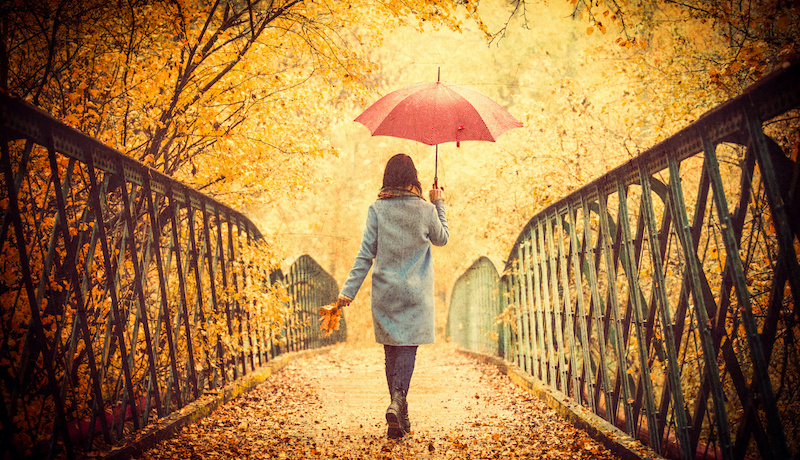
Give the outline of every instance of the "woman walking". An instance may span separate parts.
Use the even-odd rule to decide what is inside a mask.
[[[404,154],[397,154],[387,162],[378,199],[370,206],[360,249],[347,279],[338,297],[337,306],[342,307],[349,305],[355,296],[374,262],[372,278],[371,307],[376,341],[384,345],[386,378],[392,401],[386,411],[389,438],[398,438],[411,431],[406,399],[415,363],[417,346],[434,342],[434,279],[431,244],[441,246],[447,244],[449,233],[445,214],[443,190],[434,188],[429,193],[430,203],[424,200],[416,169],[411,158]]]

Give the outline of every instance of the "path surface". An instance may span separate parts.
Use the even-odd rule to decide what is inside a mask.
[[[546,459],[612,459],[614,455],[583,432],[560,420],[552,410],[513,383],[493,366],[478,362],[457,352],[447,345],[420,346],[408,400],[413,433],[397,441],[387,439],[384,412],[390,402],[383,369],[383,348],[339,345],[329,353],[295,361],[251,392],[230,402],[205,419],[183,428],[174,438],[162,442],[139,458],[144,459],[265,459],[278,458],[402,459],[521,458]]]

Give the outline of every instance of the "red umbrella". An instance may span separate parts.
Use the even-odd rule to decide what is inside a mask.
[[[478,92],[465,87],[439,82],[418,83],[390,93],[377,101],[354,120],[367,126],[373,136],[389,136],[414,140],[430,145],[437,145],[436,174],[438,176],[438,144],[455,141],[459,147],[461,141],[473,140],[494,142],[502,133],[523,125],[497,103]],[[434,186],[437,187],[438,177],[435,177]]]

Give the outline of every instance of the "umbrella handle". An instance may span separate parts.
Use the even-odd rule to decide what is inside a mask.
[[[435,149],[435,175],[434,179],[433,186],[434,189],[438,189],[438,144],[436,144]],[[440,80],[440,67],[438,67],[437,70],[437,84]]]
[[[435,174],[433,186],[434,189],[438,189],[438,144],[436,144],[435,147]]]

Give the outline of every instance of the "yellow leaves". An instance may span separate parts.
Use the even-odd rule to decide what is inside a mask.
[[[79,127],[81,124],[80,120],[76,114],[74,113],[70,113],[63,118],[64,123],[65,123],[73,127]]]
[[[335,304],[320,307],[319,313],[320,329],[330,335],[335,330],[339,330],[340,326],[340,322],[342,315],[342,310]]]
[[[587,35],[592,35],[596,29],[597,30],[600,31],[601,34],[605,34],[607,31],[607,27],[601,22],[598,21],[594,23],[594,26],[591,26],[587,27],[586,31]]]

